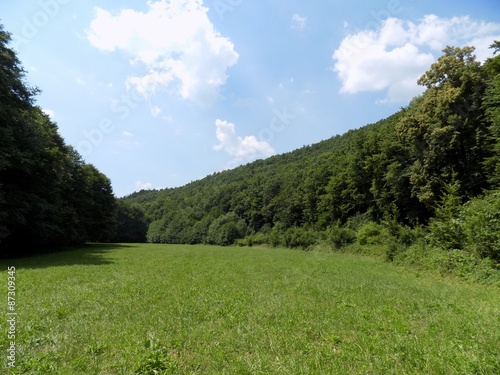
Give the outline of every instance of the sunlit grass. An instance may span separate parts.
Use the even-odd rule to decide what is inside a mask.
[[[13,374],[344,374],[500,374],[499,346],[500,291],[496,288],[454,282],[417,274],[371,258],[352,255],[310,253],[280,249],[190,246],[138,245],[95,245],[89,248],[2,263],[2,268],[13,265],[17,267],[18,307],[17,364]],[[2,348],[7,347],[7,337],[3,333],[0,341]],[[0,327],[5,332],[5,318]],[[3,285],[6,292],[6,270]]]

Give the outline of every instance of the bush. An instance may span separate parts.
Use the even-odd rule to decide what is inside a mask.
[[[366,212],[362,214],[357,214],[353,216],[349,217],[349,218],[345,224],[345,227],[355,231],[356,232],[364,225],[368,223],[372,222],[372,217],[370,213]]]
[[[314,231],[300,227],[292,227],[287,230],[285,234],[285,246],[291,248],[301,248],[306,251],[308,248],[316,243],[317,235]]]
[[[387,248],[385,256],[386,260],[392,262],[397,258],[397,256],[405,251],[405,245],[402,244],[395,241],[390,241],[388,245],[387,244]]]
[[[435,246],[448,251],[455,250],[463,250],[468,252],[481,259],[489,258],[496,262],[500,262],[500,191],[488,192],[485,196],[475,198],[459,208],[452,211],[445,203],[438,209],[436,217],[429,223],[430,237],[431,243]]]
[[[356,241],[356,232],[351,229],[346,227],[342,227],[338,221],[337,223],[333,225],[327,229],[327,236],[328,240],[332,243],[332,246],[336,249],[338,249],[352,243]]]
[[[445,186],[445,191],[438,207],[436,208],[435,217],[431,219],[429,224],[430,234],[430,239],[432,244],[446,250],[458,249],[462,249],[464,246],[463,242],[464,236],[462,232],[462,224],[460,219],[461,201],[458,192],[459,186],[457,182]]]
[[[387,239],[387,234],[383,226],[374,222],[368,222],[360,227],[356,235],[356,238],[360,245],[370,245],[383,244]]]
[[[500,191],[493,191],[480,198],[474,198],[464,206],[461,212],[461,223],[465,237],[466,244],[466,248],[471,251],[480,258],[489,258],[498,263],[500,262]]]
[[[271,230],[268,237],[269,244],[273,247],[285,246],[285,244],[284,225],[279,222],[277,222]]]

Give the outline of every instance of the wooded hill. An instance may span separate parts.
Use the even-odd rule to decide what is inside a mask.
[[[418,81],[427,90],[397,113],[384,120],[298,150],[211,175],[178,188],[134,193],[123,200],[144,209],[149,225],[147,241],[162,243],[203,243],[229,245],[240,239],[240,244],[265,243],[305,248],[324,239],[336,245],[353,242],[363,225],[381,232],[380,224],[400,241],[403,233],[409,233],[418,227],[437,232],[434,241],[452,249],[464,249],[478,239],[467,238],[466,232],[473,236],[478,222],[491,223],[494,232],[498,233],[493,223],[500,223],[500,204],[493,190],[500,185],[500,56],[492,57],[482,64],[475,59],[473,47],[457,48],[447,46],[442,55]],[[500,260],[500,236],[490,232],[484,248],[474,250],[481,256]],[[481,199],[490,208],[496,207],[497,211],[479,213],[481,205],[477,202],[473,214],[465,203],[474,198]],[[494,54],[500,50],[500,42],[495,42],[492,46]],[[489,217],[466,219],[477,214]],[[439,226],[443,237],[438,239]]]

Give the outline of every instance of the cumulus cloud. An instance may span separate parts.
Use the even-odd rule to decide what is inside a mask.
[[[275,150],[265,141],[259,141],[254,135],[242,137],[237,135],[234,124],[224,120],[217,119],[215,123],[216,127],[216,137],[220,143],[212,148],[217,151],[222,150],[226,151],[233,159],[231,164],[236,165],[245,161],[251,161],[259,158],[271,156],[275,154]]]
[[[100,8],[95,9],[96,14],[87,33],[87,38],[92,45],[100,50],[112,52],[118,50],[124,51],[131,56],[131,65],[142,64],[145,74],[127,77],[127,85],[146,97],[150,97],[163,88],[170,88],[184,99],[208,106],[220,97],[219,89],[227,82],[227,69],[237,62],[238,56],[231,41],[217,32],[207,16],[208,9],[204,7],[202,0],[162,0],[155,2],[151,1],[147,2],[149,8],[145,13],[129,9],[123,9],[117,15]]]
[[[419,78],[441,54],[442,49],[448,45],[459,46],[471,45],[476,47],[476,55],[481,61],[492,55],[488,47],[494,40],[500,38],[500,23],[490,23],[474,21],[468,17],[441,18],[435,15],[427,15],[417,23],[408,22],[395,18],[389,18],[382,23],[380,28],[376,30],[363,30],[345,37],[332,55],[335,62],[334,69],[342,83],[341,92],[352,94],[360,92],[372,92],[386,90],[386,98],[379,102],[405,102],[422,92],[423,88],[418,86],[416,82]]]

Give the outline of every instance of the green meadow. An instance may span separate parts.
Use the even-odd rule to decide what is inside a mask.
[[[167,374],[500,374],[500,289],[420,273],[372,258],[347,254],[306,252],[281,249],[139,244],[135,245],[92,245],[76,250],[2,262],[2,300],[7,313],[8,267],[15,266],[16,307],[17,317],[15,331],[16,360],[13,368],[8,367],[7,353],[10,344],[6,313],[1,321],[2,374],[133,374],[142,375]]]

